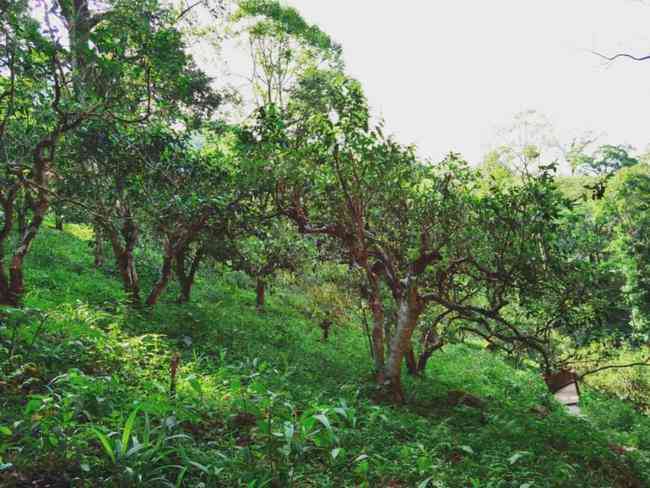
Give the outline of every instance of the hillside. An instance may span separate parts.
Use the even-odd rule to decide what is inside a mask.
[[[123,298],[119,281],[106,272],[94,270],[88,242],[93,236],[84,227],[68,225],[63,233],[48,229],[39,236],[30,259],[28,279],[30,289],[20,323],[6,321],[0,331],[0,485],[44,487],[85,486],[261,486],[510,487],[650,487],[650,420],[618,400],[608,399],[587,389],[583,396],[584,419],[571,417],[551,400],[535,370],[517,369],[496,355],[471,344],[449,345],[432,357],[424,380],[407,380],[408,404],[398,409],[381,403],[372,380],[366,340],[358,323],[336,327],[329,342],[322,343],[320,329],[303,315],[306,297],[299,288],[274,289],[265,312],[256,312],[254,288],[233,271],[200,275],[192,304],[181,307],[172,303],[173,290],[154,311],[136,313],[119,304]],[[170,363],[177,352],[180,356],[175,396],[170,395]],[[455,389],[469,393],[471,401],[456,401]]]

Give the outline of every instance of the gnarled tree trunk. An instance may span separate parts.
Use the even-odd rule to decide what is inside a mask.
[[[189,249],[187,246],[181,249],[180,249],[174,261],[174,269],[181,288],[177,303],[186,303],[190,301],[191,290],[194,283],[195,276],[198,270],[201,261],[204,255],[204,248],[199,248],[193,257],[189,255]],[[186,260],[189,256],[191,258],[189,269],[187,267]]]
[[[137,306],[141,304],[139,279],[136,268],[134,255],[134,251],[138,241],[138,229],[135,223],[132,219],[128,210],[125,210],[125,219],[121,231],[119,231],[110,225],[106,227],[116,260],[116,264],[122,280],[124,290],[127,295],[130,304]]]
[[[405,354],[410,348],[411,339],[419,318],[424,309],[423,303],[418,294],[417,289],[413,286],[408,286],[400,298],[397,316],[397,326],[390,343],[390,353],[386,364],[385,375],[392,401],[396,403],[404,403],[404,396],[401,384],[401,365]]]
[[[418,359],[417,366],[417,374],[423,374],[426,369],[427,363],[432,354],[443,346],[443,342],[438,335],[435,328],[431,328],[424,334],[422,342],[423,344],[423,349]]]

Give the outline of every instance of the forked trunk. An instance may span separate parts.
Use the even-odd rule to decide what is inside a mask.
[[[388,384],[389,393],[393,402],[400,403],[404,403],[404,395],[401,383],[401,366],[405,353],[410,350],[411,339],[417,324],[418,319],[424,309],[423,304],[419,296],[416,287],[412,286],[406,289],[400,300],[397,315],[397,326],[390,343],[390,351],[386,367],[386,380]]]

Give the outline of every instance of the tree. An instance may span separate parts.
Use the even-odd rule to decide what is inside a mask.
[[[492,151],[491,157],[510,170],[522,175],[533,174],[539,171],[539,166],[546,161],[556,159],[560,157],[557,146],[557,138],[550,122],[543,114],[535,110],[526,110],[515,114],[513,123],[500,129],[498,133],[500,145]]]
[[[373,319],[373,354],[377,373],[382,376],[384,367],[384,346],[383,339],[384,313],[381,299],[379,275],[372,269],[369,244],[365,231],[370,219],[380,217],[363,203],[382,193],[393,161],[390,157],[393,147],[382,145],[377,131],[368,131],[368,108],[359,84],[338,72],[328,71],[313,71],[301,81],[285,114],[273,106],[261,111],[260,139],[269,143],[269,157],[273,162],[273,171],[277,180],[275,196],[279,211],[293,221],[301,233],[328,237],[339,241],[350,260],[363,270],[367,280],[368,301]]]
[[[262,310],[265,305],[266,288],[272,276],[280,270],[297,271],[310,257],[314,257],[313,248],[308,241],[301,236],[284,220],[274,219],[254,226],[251,232],[232,243],[233,251],[229,261],[234,269],[243,271],[256,280],[256,303],[258,310]]]
[[[105,110],[105,104],[95,100],[82,104],[68,89],[70,74],[68,51],[41,33],[38,23],[29,16],[28,2],[12,2],[3,7],[0,43],[0,65],[2,69],[0,80],[2,118],[0,124],[0,150],[3,160],[0,196],[3,212],[3,225],[0,234],[0,304],[19,305],[25,289],[23,271],[24,261],[51,205],[51,187],[55,174],[54,162],[57,150],[64,135],[76,129],[86,120]],[[5,246],[18,216],[18,199],[21,192],[30,213],[29,222],[24,209],[20,223],[23,231],[12,250],[9,269],[5,270],[5,262],[8,256]]]
[[[600,204],[602,215],[608,222],[613,231],[611,246],[614,253],[614,260],[618,261],[617,265],[624,275],[626,283],[623,288],[624,295],[632,311],[632,324],[635,330],[645,338],[649,334],[650,328],[650,208],[647,204],[650,200],[650,167],[646,164],[638,164],[621,170],[611,179],[605,197]]]
[[[220,246],[227,241],[231,226],[239,220],[243,222],[247,210],[246,206],[255,193],[256,161],[247,159],[241,152],[239,133],[227,129],[217,132],[207,129],[193,148],[181,145],[162,162],[156,162],[149,167],[151,172],[144,180],[147,188],[144,192],[148,197],[148,220],[156,235],[162,239],[163,259],[159,279],[152,289],[146,301],[147,305],[154,306],[167,285],[174,269],[181,287],[180,302],[188,301],[191,288],[200,262],[215,242]]]
[[[257,108],[271,104],[282,107],[286,105],[290,93],[307,70],[318,67],[322,68],[343,69],[341,47],[332,41],[328,35],[316,26],[305,21],[296,10],[275,0],[244,0],[238,2],[236,10],[230,17],[231,37],[242,41],[248,48],[250,59],[250,72],[247,76],[252,97],[253,106]]]
[[[621,145],[602,145],[596,151],[593,156],[589,157],[582,156],[579,160],[577,168],[586,174],[590,174],[602,177],[606,177],[615,173],[619,170],[623,168],[635,165],[639,162],[637,158],[629,155],[629,148]]]

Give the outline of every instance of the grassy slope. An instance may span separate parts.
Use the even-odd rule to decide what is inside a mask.
[[[535,371],[516,370],[497,356],[464,345],[450,346],[432,358],[426,379],[406,383],[411,396],[409,405],[401,409],[375,404],[365,340],[355,324],[336,330],[329,344],[319,342],[320,330],[302,315],[306,298],[297,290],[278,290],[270,296],[268,310],[260,315],[254,309],[254,295],[235,274],[200,277],[192,303],[183,307],[164,302],[155,311],[137,314],[120,306],[121,293],[118,281],[107,272],[92,270],[86,229],[69,225],[64,233],[47,230],[38,239],[29,263],[27,306],[49,313],[36,340],[37,319],[21,327],[13,358],[9,358],[11,330],[0,327],[0,464],[14,464],[0,472],[0,486],[365,486],[512,487],[577,486],[604,487],[650,486],[650,421],[623,403],[585,393],[586,419],[573,419],[551,404]],[[447,391],[460,388],[486,400],[484,409],[449,405]],[[176,398],[169,399],[169,362],[175,351],[182,355]],[[545,402],[553,407],[549,415],[541,419],[529,409]],[[613,443],[642,448],[625,454],[610,447]],[[119,449],[122,439],[128,447]]]

